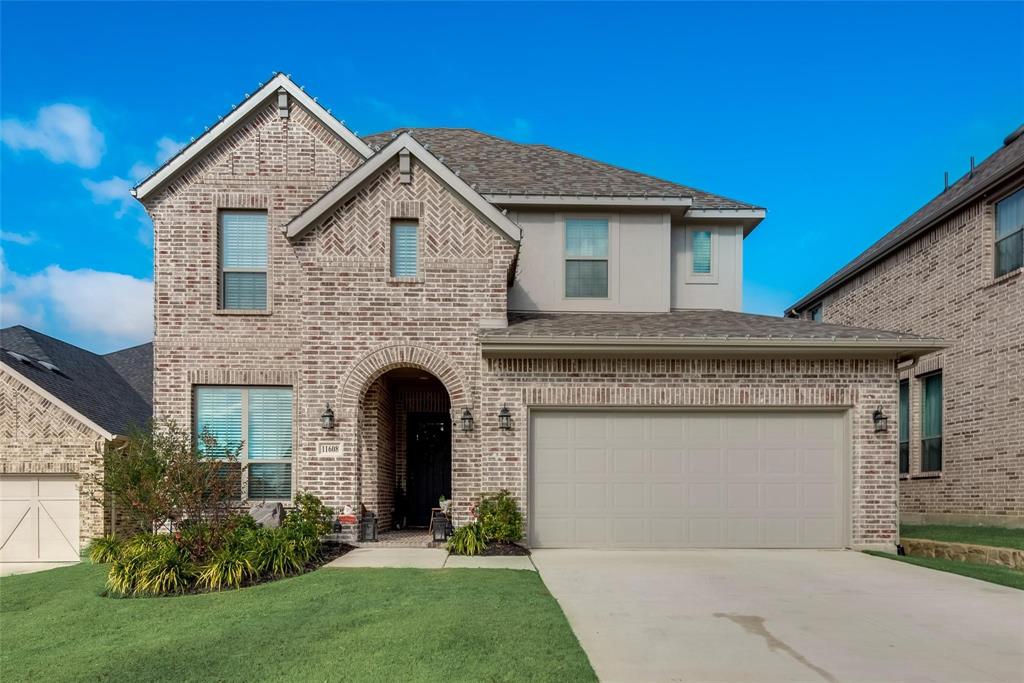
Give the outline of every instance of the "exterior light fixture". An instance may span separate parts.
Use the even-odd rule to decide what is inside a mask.
[[[471,412],[467,406],[464,411],[461,417],[461,421],[462,431],[467,432],[472,432],[474,428],[474,419]]]
[[[511,430],[512,426],[512,418],[511,413],[507,407],[507,405],[503,405],[498,414],[499,428],[506,431]]]
[[[321,416],[321,425],[324,430],[331,430],[334,426],[334,414],[328,402],[324,411]]]
[[[874,425],[874,431],[877,433],[883,433],[888,431],[888,417],[884,415],[884,414],[880,406],[879,408],[874,411],[872,416]]]

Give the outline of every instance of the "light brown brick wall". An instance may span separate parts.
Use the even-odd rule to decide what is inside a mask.
[[[104,513],[102,488],[95,482],[102,469],[101,449],[106,440],[98,433],[37,392],[32,386],[21,381],[4,370],[0,370],[0,474],[76,474],[79,479],[80,505],[80,540],[83,550],[91,539],[104,534],[107,530],[108,517]]]
[[[985,200],[973,203],[919,239],[825,297],[823,312],[825,322],[880,328],[943,338],[951,348],[924,358],[910,373],[911,401],[911,473],[900,483],[900,505],[905,518],[944,521],[981,521],[985,516],[998,523],[1010,523],[1024,516],[1024,284],[1021,272],[995,279],[993,270],[994,200],[1022,186],[1020,177]],[[943,468],[939,477],[920,473],[921,386],[919,376],[941,368],[944,391]]]

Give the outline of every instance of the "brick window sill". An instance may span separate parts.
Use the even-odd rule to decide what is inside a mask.
[[[213,313],[219,316],[267,316],[271,315],[271,311],[268,309],[215,309]]]
[[[912,475],[909,479],[917,480],[942,479],[942,474],[940,470],[936,472],[924,472]]]
[[[1024,267],[1022,267],[1009,272],[995,278],[981,289],[986,289],[997,286],[1007,281],[1017,277],[1024,273]]]
[[[393,285],[416,285],[423,284],[425,281],[423,277],[389,277],[386,283]]]

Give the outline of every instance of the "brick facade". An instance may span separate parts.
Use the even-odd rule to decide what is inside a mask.
[[[0,370],[0,474],[75,474],[79,480],[80,502],[80,542],[83,549],[93,537],[102,535],[109,530],[109,520],[104,511],[102,488],[95,482],[102,469],[102,450],[106,442],[105,438],[41,394],[33,387],[19,380],[7,372]]]
[[[1024,278],[1021,271],[994,278],[994,202],[1024,185],[1019,175],[981,200],[966,206],[919,238],[825,296],[823,310],[824,322],[895,330],[945,339],[951,347],[922,358],[916,367],[900,376],[910,380],[910,473],[900,481],[900,507],[904,520],[919,521],[982,522],[1024,526],[1024,290]],[[939,370],[943,373],[943,464],[941,474],[921,473],[921,376]]]
[[[505,319],[509,278],[518,246],[484,220],[426,168],[413,159],[411,184],[401,183],[396,160],[305,233],[290,242],[279,229],[359,162],[355,156],[293,102],[291,117],[279,118],[273,106],[257,112],[241,129],[145,202],[155,224],[155,417],[191,425],[193,389],[199,384],[284,385],[294,387],[294,489],[313,491],[333,507],[366,505],[387,527],[394,486],[404,478],[404,416],[416,406],[438,406],[438,396],[411,398],[382,380],[391,369],[414,368],[428,372],[442,383],[453,419],[452,484],[456,523],[464,522],[481,492],[511,488],[529,514],[527,483],[527,408],[547,405],[777,407],[803,406],[847,410],[851,416],[853,540],[858,545],[888,545],[895,540],[895,433],[874,435],[869,412],[880,405],[892,415],[896,404],[895,372],[892,360],[484,360],[478,335],[481,325]],[[217,209],[266,208],[269,226],[268,312],[258,314],[217,312]],[[417,218],[421,232],[420,277],[411,281],[390,278],[389,249],[391,220]],[[515,429],[500,432],[495,415],[505,403],[514,413]],[[466,407],[475,414],[478,429],[464,433],[456,425]],[[320,414],[329,402],[337,418],[330,433],[320,426]],[[317,444],[341,443],[341,456],[318,457]]]

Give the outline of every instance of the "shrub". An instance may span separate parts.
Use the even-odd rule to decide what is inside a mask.
[[[147,554],[141,566],[135,588],[137,594],[150,595],[166,595],[183,593],[192,589],[199,574],[199,569],[187,550],[173,541],[155,545]]]
[[[331,533],[334,514],[332,509],[328,507],[316,496],[307,492],[302,492],[295,497],[294,508],[285,517],[282,524],[285,528],[296,530],[302,528],[306,534],[318,537]]]
[[[523,534],[523,517],[514,499],[508,490],[502,490],[497,493],[483,496],[478,507],[478,517],[487,541],[506,543],[514,543],[519,541]]]
[[[481,523],[477,520],[456,529],[448,541],[447,548],[450,553],[457,555],[478,555],[487,548],[487,540]]]
[[[142,576],[143,569],[150,559],[158,552],[161,545],[174,542],[170,537],[153,534],[139,534],[123,544],[119,557],[115,558],[109,570],[107,583],[108,587],[113,593],[123,596],[132,596],[138,592],[138,586]]]
[[[108,564],[114,562],[120,555],[122,544],[120,540],[113,536],[102,536],[92,540],[88,549],[88,554],[92,563],[97,564]]]
[[[219,590],[227,588],[238,588],[248,579],[256,575],[252,562],[243,550],[235,547],[225,547],[215,553],[212,559],[202,570],[198,578],[199,586],[211,590]]]
[[[310,558],[308,546],[299,543],[296,534],[287,529],[279,528],[277,529],[261,529],[246,536],[247,543],[251,543],[247,553],[256,573],[280,578],[297,572],[304,568]]]

